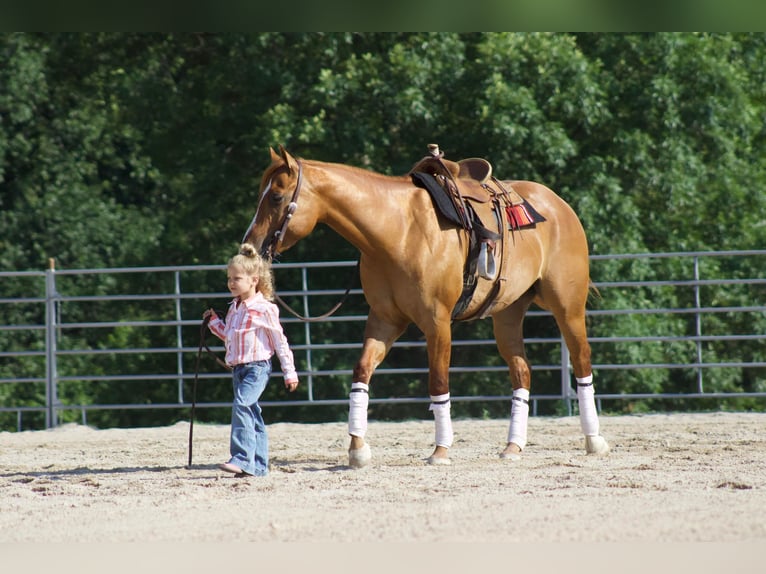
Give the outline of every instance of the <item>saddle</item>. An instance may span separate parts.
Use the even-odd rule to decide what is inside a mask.
[[[460,315],[470,303],[479,277],[495,282],[485,303],[470,319],[486,316],[498,293],[501,279],[496,259],[502,264],[503,239],[509,231],[520,228],[519,219],[515,214],[520,211],[535,213],[527,225],[533,225],[543,220],[512,187],[497,180],[492,174],[492,166],[487,160],[480,158],[469,158],[456,162],[445,159],[437,144],[428,144],[429,154],[416,163],[409,173],[414,184],[428,191],[437,209],[451,222],[467,231],[469,239],[468,257],[464,269],[463,292],[452,312],[453,319]],[[492,224],[498,231],[491,231],[483,221],[479,212],[493,220]]]
[[[499,198],[507,205],[517,205],[523,203],[523,198],[508,184],[502,184],[493,174],[493,168],[488,160],[481,158],[468,158],[455,162],[444,158],[444,153],[439,150],[438,144],[428,144],[429,154],[414,165],[410,172],[428,173],[452,181],[462,197],[481,203],[485,203],[495,198]]]

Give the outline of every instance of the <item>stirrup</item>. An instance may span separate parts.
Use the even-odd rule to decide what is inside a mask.
[[[480,247],[480,252],[478,258],[478,272],[481,277],[488,280],[494,280],[496,276],[496,266],[494,256],[491,255],[488,250],[488,244],[484,241]]]

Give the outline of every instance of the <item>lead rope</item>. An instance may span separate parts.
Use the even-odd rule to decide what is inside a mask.
[[[301,160],[296,157],[296,162],[298,166],[298,170],[296,186],[284,217],[279,229],[274,232],[266,250],[270,260],[274,257],[277,245],[283,241],[285,233],[289,223],[297,209],[297,203],[301,190],[303,175],[303,169]],[[352,282],[346,290],[340,301],[332,308],[327,312],[319,316],[311,317],[301,315],[292,309],[279,295],[275,294],[275,298],[285,310],[298,319],[305,322],[313,322],[322,320],[330,316],[337,311],[347,298],[353,286],[353,275]],[[257,211],[250,226],[243,237],[243,241],[247,239],[257,217]],[[356,268],[358,272],[360,261],[358,258]]]
[[[214,353],[207,345],[205,341],[208,324],[210,320],[210,315],[203,319],[200,329],[200,341],[195,363],[195,372],[192,393],[192,403],[190,417],[190,421],[188,443],[188,462],[187,467],[189,470],[192,466],[193,444],[193,429],[196,406],[196,396],[200,362],[202,351],[204,349],[215,358],[216,362],[228,370],[232,369]]]
[[[337,311],[347,298],[353,286],[354,279],[359,269],[360,263],[360,259],[358,259],[355,268],[355,272],[352,276],[351,282],[347,288],[340,301],[335,306],[325,313],[316,317],[303,316],[298,313],[291,308],[290,308],[288,304],[275,293],[275,299],[281,304],[284,309],[297,318],[305,322],[314,322],[322,320],[330,316]]]

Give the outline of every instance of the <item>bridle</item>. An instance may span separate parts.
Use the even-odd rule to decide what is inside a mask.
[[[273,260],[277,248],[284,238],[285,233],[289,223],[298,207],[297,202],[302,186],[303,167],[300,159],[295,158],[298,168],[298,174],[295,188],[279,228],[273,233],[265,249],[262,250],[262,254],[270,260]],[[297,318],[306,322],[320,321],[330,316],[337,311],[347,298],[352,288],[353,278],[352,282],[346,290],[340,301],[331,309],[322,315],[313,317],[303,316],[293,310],[275,293],[275,299],[282,305],[284,309]],[[256,220],[260,205],[243,237],[242,243],[246,240],[249,235]],[[261,199],[263,201],[270,186],[270,182]],[[355,272],[358,272],[359,266],[359,259],[356,266]]]
[[[290,201],[284,215],[280,226],[272,235],[270,240],[262,251],[262,255],[266,256],[270,260],[272,260],[278,246],[283,240],[288,225],[294,214],[297,209],[297,201],[301,191],[303,170],[301,161],[296,158],[298,169],[298,174],[295,188]],[[247,239],[257,218],[258,211],[257,209],[250,225],[244,235],[242,241],[243,242]],[[269,183],[261,201],[265,198],[271,183]]]

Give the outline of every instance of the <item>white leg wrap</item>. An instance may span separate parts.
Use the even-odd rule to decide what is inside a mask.
[[[527,435],[530,391],[526,389],[520,388],[513,391],[511,414],[508,437],[508,443],[513,443],[523,450],[526,445],[527,439]]]
[[[453,440],[453,431],[451,417],[451,412],[450,393],[436,396],[430,395],[431,402],[429,410],[434,412],[435,428],[435,445],[447,448],[451,448]]]
[[[583,378],[577,378],[577,393],[580,417],[581,429],[585,436],[599,436],[599,424],[598,415],[595,403],[595,393],[593,385],[593,374]]]
[[[348,431],[350,435],[364,438],[367,430],[367,412],[369,401],[369,385],[360,382],[356,382],[352,384],[349,400],[349,416]]]

